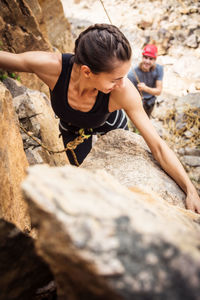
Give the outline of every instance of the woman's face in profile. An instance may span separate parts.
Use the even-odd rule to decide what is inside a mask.
[[[96,74],[92,73],[91,77],[91,81],[96,89],[106,94],[111,92],[113,89],[117,88],[121,88],[123,87],[125,83],[125,79],[130,69],[131,65],[131,60],[124,62],[119,61],[119,65],[112,70],[114,71],[108,72],[102,72],[98,74]]]

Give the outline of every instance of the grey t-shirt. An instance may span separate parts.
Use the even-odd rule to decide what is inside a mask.
[[[144,82],[148,87],[152,87],[152,88],[156,87],[156,82],[157,80],[162,81],[164,72],[163,70],[163,66],[156,64],[156,65],[155,69],[148,72],[143,72],[138,66],[135,68],[134,69],[140,81],[140,82]],[[128,74],[128,77],[130,80],[135,86],[137,88],[138,81],[137,80],[132,69],[131,69]],[[152,95],[148,93],[144,92],[142,92],[143,96],[143,98],[148,99],[152,97]]]

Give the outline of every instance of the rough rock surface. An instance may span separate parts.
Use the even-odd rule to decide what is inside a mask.
[[[4,78],[3,82],[10,92],[13,98],[13,103],[20,123],[23,128],[30,134],[46,147],[50,150],[62,150],[64,147],[62,140],[59,137],[58,123],[58,119],[56,119],[50,104],[50,101],[45,94],[38,91],[31,90],[27,88],[17,81],[9,77],[5,79]],[[50,153],[44,149],[35,141],[22,130],[21,131],[24,145],[24,149],[29,163],[31,165],[38,163],[46,163],[57,166],[65,165],[68,161],[67,157],[65,152],[59,153]]]
[[[61,138],[59,138],[58,121],[55,116],[51,107],[50,102],[46,95],[38,91],[30,90],[26,88],[24,93],[13,98],[15,109],[21,124],[28,132],[33,134],[34,137],[38,138],[38,141],[42,143],[48,149],[54,151],[65,149]],[[23,138],[24,142],[24,147],[30,164],[43,163],[47,163],[50,165],[59,166],[64,165],[69,162],[65,153],[66,152],[61,153],[49,154],[50,153],[41,147],[38,147],[38,144],[22,131]]]
[[[92,150],[86,158],[81,166],[90,170],[101,169],[105,170],[119,180],[121,184],[131,187],[138,187],[145,191],[151,192],[155,193],[170,203],[181,207],[185,207],[184,204],[185,195],[184,194],[173,180],[161,169],[153,157],[149,149],[141,136],[131,132],[119,129],[110,132],[98,139]]]
[[[74,42],[72,37],[70,25],[67,19],[65,18],[63,9],[61,1],[55,0],[38,0],[43,13],[43,19],[46,25],[46,27],[48,38],[52,46],[57,48],[59,51],[63,53],[68,52],[72,52],[74,48]]]
[[[162,199],[148,195],[136,189],[131,192],[103,170],[92,173],[87,170],[69,166],[57,168],[51,168],[37,165],[29,169],[28,176],[23,184],[23,190],[30,206],[30,210],[33,223],[38,228],[38,238],[35,243],[39,253],[49,265],[54,275],[58,290],[58,299],[100,299],[104,300],[127,299],[150,299],[167,300],[171,299],[182,300],[199,299],[200,285],[200,248],[199,236],[200,232],[199,215],[168,204]]]
[[[33,13],[29,7],[24,0],[17,1],[15,0],[10,1],[6,1],[0,0],[1,8],[0,14],[1,20],[1,28],[0,26],[1,33],[1,37],[2,47],[7,50],[13,52],[19,52],[19,50],[24,51],[33,49],[34,47],[38,48],[42,50],[50,50],[51,46],[41,33],[40,29]]]
[[[30,220],[29,215],[27,209],[27,204],[24,199],[21,193],[20,185],[26,174],[26,168],[28,167],[28,163],[26,157],[23,147],[21,136],[19,130],[19,126],[17,118],[13,106],[11,94],[9,92],[1,82],[0,85],[0,141],[1,139],[0,148],[0,217],[8,221],[12,222],[22,230],[30,230]]]
[[[60,1],[40,0],[32,0],[28,1],[24,0],[16,1],[17,0],[7,1],[0,0],[0,49],[7,51],[17,53],[28,51],[35,51],[39,50],[44,51],[53,51],[55,47],[60,51],[67,52],[71,52],[73,48],[70,26],[64,15],[61,2]],[[28,73],[19,73],[21,82],[30,89],[36,89],[49,95],[49,91],[48,88],[36,75]]]
[[[43,35],[40,30],[38,22],[30,8],[24,0],[16,1],[17,0],[7,1],[0,0],[0,33],[1,49],[7,51],[17,53],[28,51],[37,50],[48,51],[52,51],[52,48],[49,42]],[[20,77],[22,83],[28,87],[38,89],[48,94],[48,90],[45,84],[40,80],[33,74],[23,73],[19,73]]]

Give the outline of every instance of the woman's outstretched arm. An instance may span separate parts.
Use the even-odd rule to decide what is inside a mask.
[[[149,147],[152,153],[155,158],[159,163],[164,170],[169,174],[181,188],[185,192],[186,196],[186,207],[192,211],[200,213],[200,199],[198,195],[197,191],[189,178],[182,165],[178,159],[175,154],[161,138],[156,131],[148,117],[145,112],[143,108],[141,99],[139,94],[133,85],[127,80],[125,91],[117,91],[113,93],[116,94],[115,100],[119,103],[121,103],[127,114],[133,123],[137,128],[145,140]]]
[[[48,85],[52,90],[56,83],[61,71],[61,53],[55,53],[39,51],[33,51],[16,54],[3,51],[0,51],[0,68],[6,70],[10,71],[23,72],[27,72],[36,74],[42,81]]]

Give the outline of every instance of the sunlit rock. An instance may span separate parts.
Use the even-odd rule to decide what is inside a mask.
[[[26,169],[28,166],[28,164],[24,150],[22,140],[19,129],[19,124],[14,109],[11,95],[2,83],[0,83],[0,141],[1,139],[0,148],[0,217],[15,224],[22,230],[30,230],[30,221],[27,204],[24,199],[21,193],[20,185],[26,174]]]

